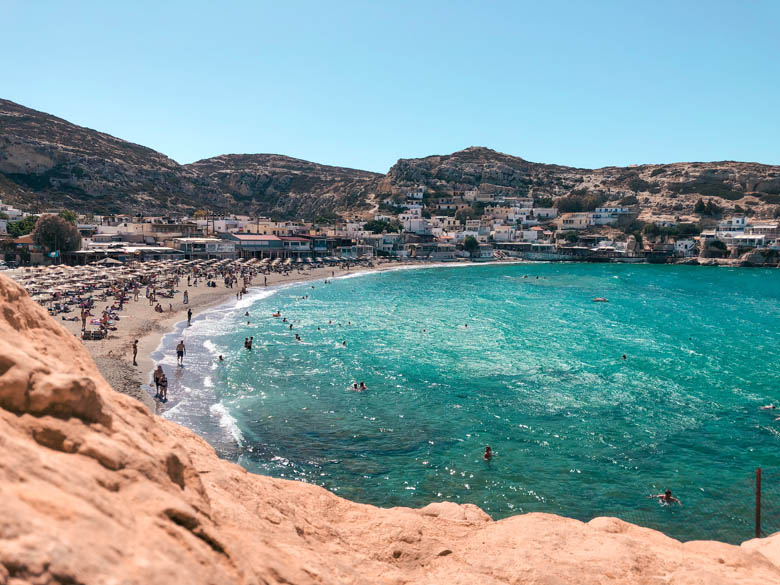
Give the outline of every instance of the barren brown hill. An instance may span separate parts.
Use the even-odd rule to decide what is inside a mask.
[[[228,154],[182,165],[157,151],[0,99],[0,198],[33,212],[61,206],[84,213],[171,213],[204,209],[220,213],[264,214],[278,219],[344,215],[372,211],[375,202],[401,202],[409,188],[424,183],[434,196],[474,187],[488,193],[556,199],[570,195],[588,195],[591,202],[638,204],[645,216],[655,214],[690,214],[699,198],[712,199],[723,208],[762,217],[780,216],[780,167],[746,162],[702,162],[603,168],[593,170],[537,163],[482,147],[471,147],[451,154],[399,160],[386,175],[314,163],[275,154]]]
[[[780,211],[780,167],[755,163],[727,161],[706,163],[700,162],[587,169],[536,163],[481,147],[472,147],[451,154],[431,156],[419,159],[401,159],[390,170],[378,187],[384,197],[401,194],[413,185],[424,184],[433,194],[477,188],[484,192],[513,196],[549,197],[554,200],[572,194],[591,195],[607,204],[621,202],[638,204],[646,214],[690,214],[698,198],[711,199],[726,209],[741,209],[759,216],[773,216]]]
[[[418,510],[404,508],[384,509],[352,503],[312,485],[253,475],[233,464],[219,459],[212,448],[190,431],[152,415],[141,403],[111,390],[78,340],[68,333],[12,281],[0,275],[0,585],[44,584],[121,585],[400,584],[645,584],[770,585],[780,582],[780,535],[735,546],[714,542],[681,542],[613,518],[599,518],[586,523],[545,514],[529,514],[494,522],[476,506],[437,502]]]

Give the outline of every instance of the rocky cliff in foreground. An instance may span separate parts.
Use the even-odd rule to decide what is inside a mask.
[[[780,535],[735,546],[714,542],[681,542],[613,518],[599,518],[587,523],[544,514],[528,514],[494,522],[476,506],[437,502],[419,510],[403,508],[383,509],[352,503],[316,486],[250,474],[240,467],[219,459],[212,448],[190,431],[151,414],[141,403],[111,390],[78,340],[53,320],[11,280],[0,278],[0,585],[45,584],[107,585],[240,584],[439,584],[454,585],[606,583],[652,584],[765,585],[780,583]]]

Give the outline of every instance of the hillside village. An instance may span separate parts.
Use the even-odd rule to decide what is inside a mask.
[[[202,210],[190,215],[146,216],[135,215],[90,216],[71,214],[82,237],[80,250],[61,251],[38,248],[29,233],[19,234],[18,222],[26,223],[30,232],[35,216],[0,201],[0,249],[6,265],[58,263],[83,264],[109,258],[122,262],[152,259],[241,258],[266,258],[298,263],[383,257],[432,261],[515,259],[546,261],[628,262],[778,265],[780,248],[780,220],[772,218],[759,218],[728,214],[711,199],[699,199],[693,214],[640,216],[640,208],[630,195],[586,211],[566,211],[587,204],[572,194],[557,199],[547,196],[514,196],[475,189],[432,193],[422,184],[378,203],[368,216],[348,218],[319,218],[313,221],[281,221],[243,215],[214,215]]]

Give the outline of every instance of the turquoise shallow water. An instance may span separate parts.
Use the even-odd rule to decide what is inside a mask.
[[[219,453],[252,471],[319,484],[348,499],[384,506],[420,506],[439,499],[476,503],[495,518],[536,510],[583,519],[612,514],[683,539],[713,538],[737,542],[752,536],[752,472],[759,465],[771,470],[780,467],[780,423],[760,405],[779,401],[780,271],[639,265],[531,264],[433,268],[377,273],[258,292],[196,318],[191,327],[167,336],[159,352],[172,384],[166,417],[193,428],[213,444]],[[684,502],[682,507],[662,506],[646,497],[668,487]],[[182,334],[189,346],[185,368],[175,368],[172,347]],[[353,381],[365,381],[370,390],[361,394],[349,390]],[[494,448],[496,457],[487,464],[481,456],[486,443]],[[293,330],[270,314],[278,310],[293,323]],[[243,339],[253,334],[254,350],[243,350]],[[597,296],[608,297],[609,303],[591,302]]]

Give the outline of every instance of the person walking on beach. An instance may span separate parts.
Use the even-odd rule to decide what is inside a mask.
[[[187,304],[189,303],[189,299],[188,290],[185,289],[184,293],[183,294],[183,304]]]
[[[132,349],[133,353],[133,366],[137,366],[137,361],[138,345],[138,341],[136,338],[133,343]]]
[[[188,308],[187,313],[187,323],[189,327],[191,324],[192,312],[191,308]]]
[[[167,401],[168,380],[164,373],[160,376],[159,383],[159,398],[163,401]]]
[[[88,313],[87,309],[84,306],[81,310],[82,331],[85,331],[86,327],[86,321]]]
[[[183,366],[183,358],[186,352],[186,348],[182,339],[176,346],[177,360],[178,365]]]
[[[156,392],[155,397],[159,397],[160,389],[160,380],[164,373],[161,365],[158,365],[153,374],[154,384],[155,382]]]

